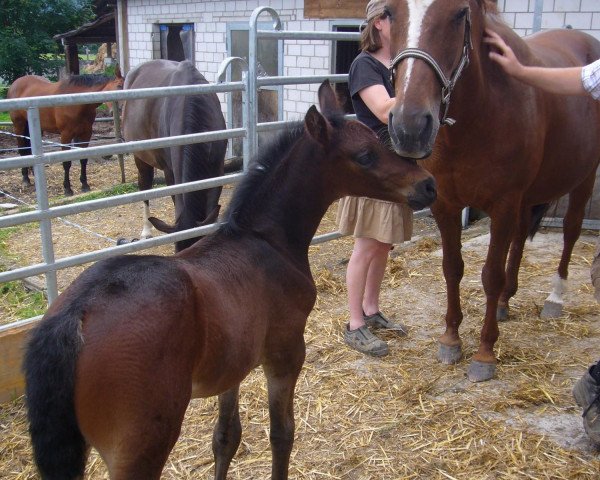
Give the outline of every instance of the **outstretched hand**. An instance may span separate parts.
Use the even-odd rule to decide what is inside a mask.
[[[496,62],[509,74],[517,77],[523,67],[516,57],[513,51],[497,33],[489,29],[485,29],[486,35],[483,39],[484,42],[489,44],[497,49],[498,51],[490,50],[489,55],[490,59]]]

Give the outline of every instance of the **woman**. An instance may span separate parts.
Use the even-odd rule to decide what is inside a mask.
[[[402,335],[407,333],[404,325],[390,321],[379,310],[379,295],[389,253],[393,245],[410,239],[412,232],[412,211],[408,206],[360,197],[346,197],[340,201],[337,218],[340,233],[355,235],[354,248],[348,265],[346,277],[348,293],[350,319],[344,333],[344,340],[351,347],[363,353],[380,356],[388,354],[388,344],[372,333],[368,327],[392,330]],[[391,147],[387,126],[389,112],[394,104],[393,89],[389,78],[390,50],[390,23],[389,14],[385,8],[385,0],[371,0],[366,7],[366,21],[361,37],[361,52],[352,63],[349,74],[349,89],[354,109],[358,119],[374,130],[383,143]]]

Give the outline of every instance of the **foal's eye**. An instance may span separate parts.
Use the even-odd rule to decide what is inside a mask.
[[[376,162],[377,157],[375,153],[370,151],[366,151],[361,153],[356,156],[356,159],[357,163],[363,167],[369,167],[374,164],[375,160]]]

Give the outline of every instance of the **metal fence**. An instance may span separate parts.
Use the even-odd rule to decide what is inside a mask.
[[[119,254],[130,253],[210,233],[218,228],[217,223],[184,231],[55,260],[51,223],[52,219],[198,190],[237,183],[245,174],[249,160],[258,151],[258,133],[282,129],[289,121],[258,123],[257,101],[258,89],[268,86],[319,83],[327,79],[334,83],[347,81],[347,75],[258,77],[258,67],[256,59],[258,40],[264,38],[306,40],[357,41],[361,34],[342,32],[315,32],[283,31],[278,14],[271,7],[258,7],[250,17],[249,46],[249,62],[239,58],[226,58],[219,69],[219,84],[144,89],[0,100],[0,111],[27,110],[31,143],[31,155],[0,159],[0,171],[32,166],[34,171],[37,203],[35,210],[0,217],[0,228],[15,226],[33,222],[39,223],[43,262],[0,273],[0,283],[43,274],[45,278],[48,302],[54,301],[58,295],[57,270],[88,263]],[[89,103],[100,103],[166,96],[242,92],[242,127],[210,132],[131,142],[127,142],[54,152],[43,152],[39,108]],[[143,150],[233,138],[243,138],[244,172],[215,178],[127,194],[69,205],[50,207],[44,166],[89,157],[125,154]],[[230,64],[236,61],[247,63],[240,82],[224,81]],[[258,30],[258,18],[265,13],[271,16],[275,30]],[[339,233],[333,232],[313,238],[313,243],[320,243],[341,237]],[[0,330],[35,321],[39,316],[3,326]]]

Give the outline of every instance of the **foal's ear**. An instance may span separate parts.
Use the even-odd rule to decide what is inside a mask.
[[[319,113],[316,107],[312,105],[306,114],[304,123],[306,132],[316,141],[325,147],[329,144],[329,133],[330,127],[328,122],[323,115]]]
[[[328,116],[334,114],[340,113],[340,107],[335,93],[329,81],[325,80],[320,86],[318,91],[318,95],[320,107],[324,115]]]

